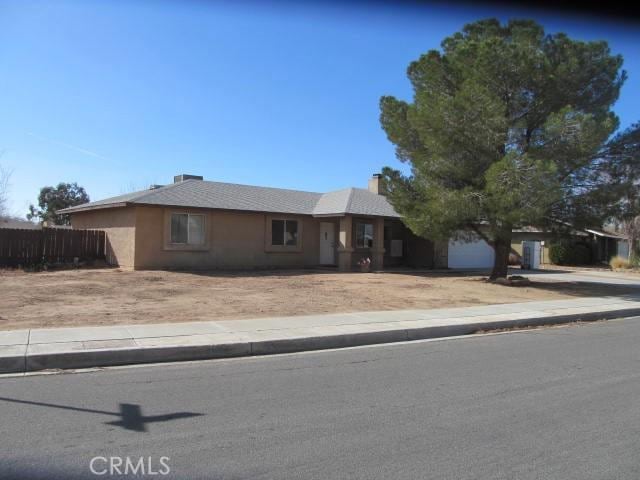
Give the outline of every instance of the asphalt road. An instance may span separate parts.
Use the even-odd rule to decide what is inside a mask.
[[[109,370],[101,372],[0,379],[0,479],[121,478],[114,469],[109,475],[107,459],[94,461],[94,470],[105,475],[92,475],[89,462],[95,457],[130,457],[133,466],[143,456],[147,475],[135,478],[228,479],[474,479],[640,479],[640,318],[507,334],[296,355]],[[149,471],[165,473],[161,456],[170,471],[169,476],[149,475]]]

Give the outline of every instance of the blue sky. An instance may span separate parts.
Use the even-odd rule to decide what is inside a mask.
[[[81,1],[0,1],[0,112],[0,163],[13,171],[9,203],[14,214],[25,215],[29,202],[35,202],[40,187],[64,181],[81,183],[94,200],[169,181],[178,173],[202,174],[205,179],[317,191],[365,185],[369,176],[385,165],[400,166],[378,122],[378,99],[388,93],[409,100],[411,92],[405,73],[408,63],[469,22],[486,17],[538,19],[549,32],[564,31],[576,39],[607,39],[614,53],[623,54],[629,78],[615,107],[624,127],[638,120],[640,109],[640,29],[638,25],[542,11],[511,10],[498,6],[392,5],[359,2],[346,7],[333,3]]]

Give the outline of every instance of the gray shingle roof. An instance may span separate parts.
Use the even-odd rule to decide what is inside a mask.
[[[320,215],[329,215],[337,212],[342,213],[346,213],[349,205],[351,196],[353,189],[349,188],[341,190],[326,193],[321,196],[314,207],[313,214]]]
[[[311,215],[334,215],[349,214],[394,217],[399,216],[384,197],[362,189],[351,188],[322,194],[310,192],[197,180],[187,180],[151,190],[135,192],[60,210],[59,213],[70,213],[94,209],[116,207],[132,204],[145,205],[163,205],[181,207],[189,207]]]
[[[15,229],[24,229],[37,230],[42,228],[42,224],[31,222],[26,220],[11,218],[0,218],[0,228]]]
[[[364,189],[354,188],[347,188],[349,189],[340,190],[327,193],[321,196],[314,209],[313,214],[317,215],[346,214],[394,217],[399,216],[384,196],[378,195]]]
[[[349,214],[394,217],[399,217],[391,205],[384,196],[373,193],[365,189],[355,188],[351,188],[352,192],[350,200],[345,213],[351,213]]]

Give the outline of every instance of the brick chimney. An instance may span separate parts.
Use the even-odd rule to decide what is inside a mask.
[[[368,190],[373,193],[378,194],[383,194],[382,189],[382,174],[378,173],[372,175],[368,182]]]

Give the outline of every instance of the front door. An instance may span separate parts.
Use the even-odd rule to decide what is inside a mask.
[[[322,265],[335,265],[335,227],[334,223],[326,222],[320,222],[320,254],[319,263]]]

